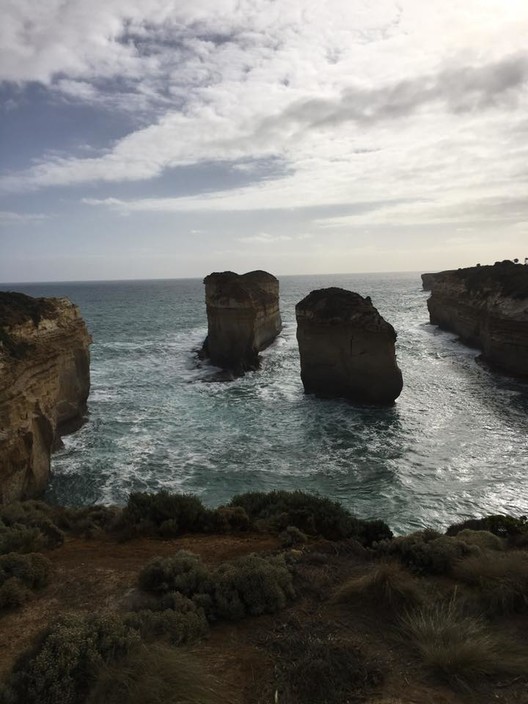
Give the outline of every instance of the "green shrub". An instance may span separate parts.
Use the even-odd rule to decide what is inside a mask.
[[[454,577],[458,580],[477,589],[477,598],[487,614],[491,616],[508,614],[528,610],[528,555],[520,551],[506,553],[490,553],[479,556],[471,557],[458,563],[454,569]]]
[[[283,557],[265,558],[255,555],[248,555],[223,564],[212,573],[214,607],[216,616],[223,619],[235,620],[252,615],[260,615],[266,613],[274,613],[286,606],[288,599],[295,597],[291,574],[287,567]]]
[[[382,542],[375,547],[378,553],[397,558],[412,571],[417,574],[432,575],[446,575],[450,573],[458,559],[481,553],[479,548],[456,538],[444,536],[436,537],[436,533],[432,531],[421,531],[391,540]]]
[[[0,556],[0,585],[2,585],[8,580],[12,578],[16,578],[23,584],[30,589],[40,589],[47,585],[51,566],[50,561],[41,554],[28,554],[24,555],[13,553]]]
[[[23,553],[34,552],[38,552],[46,547],[46,539],[40,530],[35,527],[28,527],[19,524],[15,524],[9,527],[0,524],[0,554],[4,554],[12,552]]]
[[[6,579],[0,587],[0,609],[6,609],[19,607],[31,598],[32,592],[18,577],[11,577]]]
[[[245,556],[222,564],[210,571],[195,554],[180,550],[175,556],[166,558],[156,558],[147,564],[139,574],[138,582],[141,589],[156,594],[160,597],[160,608],[171,608],[167,600],[174,598],[167,593],[179,592],[190,598],[199,606],[203,608],[209,619],[221,618],[235,621],[246,616],[274,612],[284,607],[288,599],[294,596],[292,577],[283,557],[263,557],[256,555]]]
[[[298,546],[306,543],[308,539],[305,533],[304,533],[294,526],[289,526],[279,534],[279,538],[282,547],[288,548]]]
[[[506,539],[511,544],[515,545],[522,541],[525,542],[528,531],[528,519],[525,515],[518,518],[508,515],[491,515],[478,519],[469,519],[459,523],[450,525],[445,534],[449,536],[454,536],[466,529],[478,531],[488,531],[501,538]]]
[[[158,557],[150,561],[141,571],[138,580],[139,586],[143,591],[158,593],[179,592],[188,597],[198,593],[210,592],[210,578],[209,571],[198,556],[190,552],[181,550],[173,556],[164,558]]]
[[[377,608],[386,607],[390,609],[401,610],[419,605],[425,601],[425,594],[422,586],[418,579],[412,575],[397,562],[383,562],[376,565],[370,566],[366,571],[351,578],[339,587],[335,595],[336,601],[353,606],[363,606],[367,603]]]
[[[211,512],[212,527],[214,532],[225,533],[250,530],[251,525],[250,520],[245,510],[239,506],[231,507],[221,506]]]
[[[293,526],[310,535],[318,535],[333,540],[354,537],[364,544],[370,545],[372,542],[392,537],[392,533],[386,524],[381,521],[362,521],[356,518],[337,502],[327,498],[300,491],[273,491],[268,493],[262,492],[251,492],[235,496],[231,501],[230,506],[243,508],[252,522],[265,522],[272,529],[281,531],[289,526]]]
[[[101,668],[98,679],[87,700],[87,704],[220,704],[227,701],[219,694],[219,684],[207,674],[193,656],[176,649],[153,645],[148,647],[144,646],[135,649],[117,664]]]
[[[501,633],[494,630],[482,619],[466,615],[460,612],[453,601],[447,604],[441,603],[431,607],[423,607],[406,615],[401,622],[402,631],[407,640],[414,646],[428,669],[454,686],[477,684],[483,677],[501,675],[525,675],[528,670],[528,650]]]
[[[484,550],[503,551],[505,547],[503,539],[488,531],[482,530],[463,529],[458,533],[456,535],[457,539],[461,540],[471,545],[474,545]]]
[[[114,616],[89,616],[72,615],[63,617],[48,629],[34,649],[19,659],[15,666],[11,681],[11,687],[16,696],[15,701],[26,704],[77,704],[84,699],[95,682],[102,665],[119,660],[140,643],[139,635],[119,618]]]
[[[70,533],[84,537],[91,538],[105,532],[112,532],[115,528],[121,516],[121,509],[113,506],[102,506],[97,505],[88,507],[74,508],[67,508],[59,509],[54,519],[60,527]]]
[[[209,529],[211,522],[210,512],[197,497],[186,494],[172,494],[165,490],[155,493],[148,493],[136,492],[130,494],[127,505],[121,514],[121,522],[124,526],[135,527],[139,532],[156,534],[158,532],[166,537],[174,536],[184,532],[203,531]]]
[[[205,636],[208,631],[208,624],[203,610],[190,600],[178,592],[173,592],[163,598],[163,604],[166,608],[158,610],[140,610],[134,613],[129,613],[125,618],[125,622],[140,633],[143,640],[151,640],[166,637],[174,645],[181,645],[193,642]]]

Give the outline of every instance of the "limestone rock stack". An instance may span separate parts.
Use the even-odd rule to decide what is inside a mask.
[[[383,319],[371,302],[370,298],[339,288],[328,288],[313,291],[296,306],[297,330],[301,364],[301,377],[306,392],[325,397],[343,397],[359,403],[386,405],[392,404],[402,391],[402,374],[396,363],[395,348],[396,333],[393,327]]]
[[[89,360],[89,347],[91,339],[77,307],[66,298],[34,298],[18,293],[0,293],[0,503],[38,495],[46,486],[49,476],[51,451],[59,442],[60,435],[73,430],[83,422],[90,385]]]
[[[427,304],[431,323],[458,334],[463,342],[481,349],[483,358],[492,366],[519,377],[528,377],[528,266],[517,264],[507,260],[490,266],[480,266],[421,275],[425,287],[432,291]]]
[[[213,273],[204,278],[208,324],[208,335],[202,352],[217,366],[237,374],[259,368],[259,352],[271,344],[280,332],[282,326],[279,305],[279,283],[277,278],[265,271],[254,271],[241,275],[229,272]]]

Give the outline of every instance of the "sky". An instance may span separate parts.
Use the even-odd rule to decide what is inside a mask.
[[[3,0],[0,33],[0,282],[197,277],[213,271],[265,269],[277,274],[407,271],[432,271],[528,255],[528,2],[521,0],[85,0]]]

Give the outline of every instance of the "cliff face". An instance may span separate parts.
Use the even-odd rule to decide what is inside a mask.
[[[51,451],[60,441],[60,435],[71,431],[82,425],[90,385],[89,368],[89,346],[91,339],[78,310],[68,299],[60,298],[36,299],[17,293],[0,293],[0,503],[37,495],[43,491],[48,481]]]
[[[463,342],[482,350],[483,358],[492,366],[517,376],[528,377],[528,266],[519,265],[506,261],[490,265],[422,275],[425,289],[427,283],[431,293],[428,303],[430,322],[459,335]]]
[[[240,275],[232,272],[212,273],[204,279],[208,322],[208,336],[204,344],[204,353],[215,365],[238,374],[259,368],[259,352],[273,342],[280,331],[282,326],[279,308],[279,282],[275,277],[265,271],[255,271]]]
[[[395,350],[396,333],[393,327],[382,318],[368,297],[364,298],[356,293],[337,288],[328,288],[312,292],[296,306],[297,332],[301,363],[301,377],[306,392],[325,397],[344,397],[356,402],[386,405],[393,403],[402,391],[402,375],[396,363]]]

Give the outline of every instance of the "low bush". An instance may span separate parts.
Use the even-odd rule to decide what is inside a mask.
[[[387,525],[381,521],[363,521],[355,517],[340,504],[327,498],[300,491],[274,491],[268,492],[251,492],[235,496],[229,506],[243,508],[253,523],[258,521],[277,531],[281,531],[292,525],[309,535],[317,535],[332,540],[354,537],[365,545],[371,545],[373,542],[392,538],[392,533]]]
[[[369,567],[368,571],[351,578],[336,591],[335,600],[343,604],[363,606],[366,602],[378,608],[385,607],[399,611],[422,604],[425,600],[425,594],[420,581],[406,570],[398,562],[384,562]]]
[[[155,493],[134,492],[129,495],[128,502],[121,515],[120,523],[124,526],[133,527],[140,533],[151,534],[158,533],[166,537],[175,536],[184,532],[199,532],[209,529],[211,521],[209,510],[205,508],[199,498],[188,494],[172,494],[165,490]]]
[[[289,526],[279,534],[279,539],[282,547],[287,548],[295,547],[306,543],[308,539],[305,533],[304,533],[294,526]]]
[[[90,616],[70,615],[62,618],[50,627],[33,649],[22,657],[16,664],[9,684],[13,701],[22,704],[77,704],[84,700],[97,678],[100,669],[104,664],[114,662],[122,658],[140,643],[140,638],[136,631],[125,624],[120,618],[113,616]]]
[[[266,558],[256,555],[248,555],[220,565],[212,574],[214,613],[216,617],[231,620],[236,620],[252,615],[260,615],[266,613],[274,613],[285,607],[288,600],[295,596],[291,574],[282,557]]]
[[[268,646],[277,656],[275,663],[278,677],[278,700],[284,704],[341,704],[345,702],[364,701],[364,689],[383,682],[383,674],[379,664],[369,661],[362,653],[358,647],[346,642],[342,642],[331,635],[318,633],[318,624],[287,624],[281,635],[269,642]]]
[[[51,566],[50,561],[41,554],[23,554],[12,553],[0,556],[0,587],[11,578],[15,578],[28,588],[33,590],[42,588],[47,585]]]
[[[174,556],[165,558],[157,557],[146,564],[139,574],[138,583],[141,590],[161,594],[168,592],[179,592],[188,597],[198,593],[208,593],[212,590],[209,571],[198,556],[190,552],[181,550],[177,552]]]
[[[463,529],[463,530],[456,534],[457,539],[461,540],[471,545],[475,545],[483,550],[503,551],[505,549],[504,540],[496,535],[488,531],[482,530]]]
[[[172,645],[177,646],[194,642],[207,634],[208,628],[204,613],[197,610],[192,614],[184,614],[169,609],[162,611],[155,611],[145,610],[126,614],[125,623],[138,632],[144,641],[154,641],[166,638]]]
[[[528,519],[526,516],[516,517],[508,515],[490,515],[479,519],[469,519],[462,522],[449,526],[446,532],[447,536],[454,536],[466,529],[478,531],[488,531],[499,537],[507,540],[510,544],[515,545],[521,543],[525,545],[528,544]]]
[[[114,506],[102,506],[97,505],[88,507],[72,508],[67,508],[59,509],[54,517],[58,526],[69,533],[87,538],[92,538],[104,532],[112,532],[116,527],[121,515],[121,509]]]
[[[245,510],[239,506],[231,507],[221,506],[216,509],[211,511],[211,518],[212,530],[215,532],[225,533],[241,531],[248,531],[251,527],[251,522]]]
[[[427,668],[433,673],[454,686],[468,686],[478,684],[482,677],[504,675],[525,675],[528,670],[528,650],[501,633],[492,629],[483,619],[462,614],[453,601],[430,607],[423,607],[408,614],[401,619],[402,634],[408,639],[417,651]]]
[[[16,577],[9,577],[0,587],[0,609],[18,608],[31,598],[32,594],[31,590],[21,580]]]
[[[199,606],[203,607],[208,619],[213,620],[218,618],[236,620],[249,615],[259,615],[265,613],[273,613],[286,605],[288,599],[294,596],[292,577],[283,557],[264,557],[256,555],[245,556],[223,564],[210,571],[195,554],[180,550],[175,556],[166,558],[156,558],[147,564],[139,574],[138,582],[141,589],[159,595],[161,603],[167,608],[167,594],[171,592],[179,592],[190,598]]]
[[[487,614],[491,616],[508,614],[528,609],[528,555],[524,552],[517,551],[500,554],[490,553],[479,556],[471,557],[456,564],[453,573],[456,579],[468,585],[477,589],[477,598]]]
[[[158,645],[137,647],[117,664],[102,667],[97,680],[88,698],[87,704],[217,704],[227,701],[220,695],[218,683],[204,671],[202,667],[193,656],[179,650]]]
[[[453,537],[439,536],[433,531],[420,531],[415,533],[388,541],[384,541],[375,546],[378,553],[383,555],[397,558],[412,571],[417,574],[430,575],[445,575],[450,574],[455,563],[462,558],[481,553],[479,548]]]
[[[34,552],[38,552],[46,547],[46,539],[40,530],[35,527],[29,527],[18,524],[8,527],[0,523],[0,555],[6,554],[12,552],[23,553]]]

